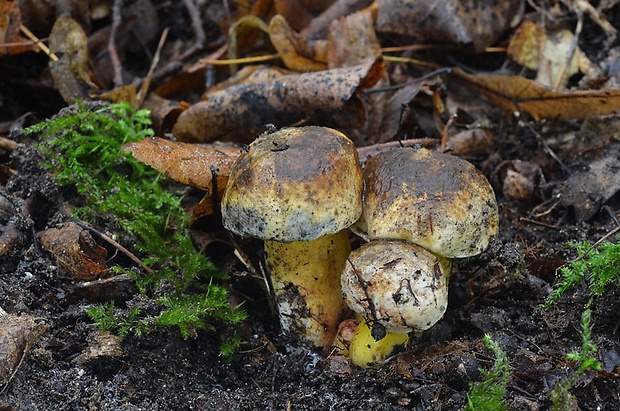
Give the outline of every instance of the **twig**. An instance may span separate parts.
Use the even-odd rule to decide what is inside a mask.
[[[201,69],[208,65],[228,65],[250,63],[255,63],[265,61],[274,60],[280,57],[278,54],[272,54],[266,55],[242,58],[230,59],[217,59],[205,58],[201,59],[193,66],[187,71],[189,72],[196,71],[196,67]]]
[[[34,42],[46,54],[47,54],[52,61],[58,61],[58,56],[51,52],[51,50],[40,40],[28,29],[29,28],[20,23],[19,28],[24,35]]]
[[[147,266],[137,257],[127,249],[117,242],[105,234],[88,225],[84,223],[79,221],[75,221],[76,224],[104,240],[113,246],[120,251],[137,264],[141,266],[147,273],[152,274],[155,272]]]
[[[542,222],[541,222],[524,217],[522,217],[518,220],[521,221],[532,224],[537,225],[548,228],[556,230],[559,230],[559,227],[549,224]]]
[[[119,87],[123,85],[122,68],[115,43],[116,39],[116,34],[121,22],[121,11],[125,0],[114,0],[112,8],[112,21],[109,40],[107,48],[114,71],[114,83],[115,87]]]
[[[558,89],[563,82],[564,78],[565,78],[567,69],[573,59],[574,56],[577,49],[579,37],[581,33],[583,25],[583,14],[579,12],[577,24],[571,45],[568,51],[566,56],[566,60],[558,76],[554,85],[554,89]]]
[[[546,152],[558,163],[564,172],[568,175],[572,174],[571,173],[567,166],[563,163],[551,148],[547,144],[544,140],[542,136],[538,133],[530,123],[527,123],[527,127],[532,131],[537,139],[543,147]]]
[[[183,0],[184,5],[190,17],[192,28],[194,32],[195,36],[194,45],[181,55],[180,59],[184,61],[195,53],[203,49],[206,39],[206,35],[204,30],[202,24],[200,17],[200,11],[196,5],[194,0]]]
[[[161,36],[154,56],[150,67],[148,72],[144,80],[141,85],[140,89],[136,97],[138,107],[135,108],[141,107],[149,88],[154,71],[159,61],[161,53],[161,50],[166,40],[169,29],[167,26],[163,31]]]
[[[58,57],[53,53],[50,50],[47,46],[30,31],[27,27],[22,24],[20,24],[20,31],[36,44],[42,50],[49,56],[52,61],[58,61]]]

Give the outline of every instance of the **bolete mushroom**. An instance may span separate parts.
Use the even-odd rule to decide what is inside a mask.
[[[448,304],[448,290],[447,286],[450,264],[448,260],[439,258],[422,247],[400,240],[373,240],[350,253],[349,262],[342,273],[341,284],[346,303],[355,312],[365,319],[358,327],[349,348],[349,356],[354,364],[365,367],[381,361],[391,354],[395,348],[406,344],[409,332],[426,330],[442,318]]]
[[[365,181],[364,206],[361,217],[351,229],[367,241],[373,239],[402,239],[421,246],[441,256],[448,258],[462,258],[478,255],[487,248],[491,238],[497,234],[499,225],[497,204],[493,189],[483,174],[472,164],[461,158],[424,149],[412,149],[404,148],[382,152],[370,158],[364,166]]]
[[[470,257],[478,254],[488,247],[490,239],[497,234],[499,222],[496,199],[492,188],[482,173],[471,164],[457,157],[422,149],[415,150],[403,148],[380,153],[370,158],[364,166],[365,182],[364,206],[361,218],[350,229],[371,242],[352,253],[350,265],[343,272],[341,286],[349,307],[370,321],[361,323],[351,342],[350,353],[364,353],[351,358],[357,365],[368,366],[369,359],[381,359],[390,349],[383,344],[381,352],[376,352],[380,338],[387,334],[426,330],[442,318],[447,306],[447,288],[450,264],[444,259]],[[406,304],[399,304],[402,290],[411,291],[411,309],[406,320],[390,309],[396,305],[403,311]],[[385,327],[386,332],[373,332],[374,343],[363,336],[369,334],[363,327],[376,327],[375,323]],[[397,323],[382,320],[383,312],[393,313],[388,316]],[[370,246],[378,240],[391,240],[376,246]],[[365,288],[372,293],[359,294],[360,287]],[[415,248],[409,251],[402,245],[408,243]],[[390,257],[390,248],[399,251]],[[394,269],[389,265],[396,265],[400,269]],[[373,316],[370,307],[378,314]],[[403,257],[408,253],[412,255],[408,258]]]
[[[328,347],[332,342],[342,315],[346,308],[339,289],[340,276],[350,251],[350,244],[346,229],[359,218],[362,210],[363,178],[357,152],[352,142],[342,133],[329,128],[312,127],[286,128],[273,133],[260,136],[245,149],[233,165],[221,205],[223,224],[229,230],[243,237],[254,237],[264,240],[265,258],[270,277],[283,331],[296,335],[318,347]]]

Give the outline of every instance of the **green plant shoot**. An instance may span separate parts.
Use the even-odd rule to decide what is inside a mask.
[[[483,342],[486,348],[493,352],[495,356],[495,360],[492,368],[488,371],[481,368],[480,371],[484,377],[483,381],[475,384],[471,384],[470,391],[467,396],[467,403],[464,411],[497,411],[506,410],[507,404],[504,399],[506,392],[507,385],[510,379],[511,373],[508,359],[505,353],[499,345],[491,336],[487,334],[483,338]]]

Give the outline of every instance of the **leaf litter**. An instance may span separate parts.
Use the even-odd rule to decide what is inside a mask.
[[[117,2],[91,9],[86,5],[20,3],[23,22],[45,41],[62,12],[75,43],[54,35],[61,62],[24,79],[12,71],[9,84],[22,84],[20,91],[33,102],[54,101],[46,96],[59,92],[66,101],[97,99],[108,91],[144,81],[157,38],[165,26],[172,26],[147,99],[157,135],[127,147],[139,159],[191,188],[184,191],[189,210],[206,201],[194,229],[211,238],[222,238],[203,249],[231,276],[232,299],[245,302],[253,322],[243,324],[247,344],[232,363],[223,364],[214,352],[217,336],[201,334],[187,345],[171,332],[122,342],[122,351],[104,335],[98,336],[76,304],[82,298],[93,302],[99,288],[103,300],[116,299],[148,311],[150,302],[130,298],[136,293],[131,276],[117,276],[113,287],[84,255],[83,246],[96,247],[74,237],[59,240],[82,260],[81,274],[98,273],[93,278],[70,286],[57,279],[62,261],[52,259],[57,248],[33,260],[29,232],[3,215],[2,234],[19,232],[0,266],[0,306],[54,320],[44,337],[21,338],[38,346],[21,365],[7,368],[14,376],[0,405],[18,403],[22,394],[38,400],[55,398],[67,405],[81,396],[78,382],[102,389],[102,384],[115,384],[116,400],[158,410],[161,397],[150,392],[155,384],[165,391],[167,409],[191,405],[198,409],[267,409],[277,404],[294,409],[358,408],[369,409],[393,408],[462,409],[469,385],[481,379],[475,370],[491,366],[480,342],[482,332],[493,334],[517,369],[519,378],[509,381],[507,395],[513,407],[547,407],[548,389],[564,377],[563,357],[578,341],[569,334],[579,323],[579,289],[560,310],[535,311],[553,283],[555,270],[571,256],[566,240],[600,238],[618,215],[617,114],[620,96],[613,88],[613,61],[600,62],[614,45],[613,6],[603,1],[597,9],[585,1],[533,6],[532,2],[419,1],[375,2],[280,0],[235,3],[233,10],[219,4],[189,7],[157,1],[135,0],[121,13]],[[220,228],[205,224],[205,218],[217,221],[217,197],[240,147],[260,134],[267,124],[282,126],[309,124],[334,126],[354,138],[363,160],[376,151],[400,145],[423,145],[442,149],[471,159],[492,181],[503,211],[500,237],[482,259],[465,263],[452,273],[450,307],[444,320],[416,340],[408,352],[375,371],[360,373],[343,366],[336,355],[315,362],[304,354],[289,354],[264,297],[264,279],[249,267],[260,267],[260,246],[224,236]],[[592,374],[573,395],[582,408],[592,408],[600,400],[613,404],[618,368],[610,365],[604,374]],[[606,298],[610,309],[597,308],[595,333],[603,358],[614,359],[620,349],[605,314],[618,308],[616,292]],[[23,157],[8,163],[8,154],[0,151],[7,174],[2,183],[11,189],[10,197],[25,191],[31,181]],[[269,32],[240,29],[236,51],[231,48],[228,28],[248,15],[263,20]],[[48,204],[53,211],[35,218],[34,229],[39,235],[64,220],[60,204]],[[0,120],[13,120],[28,111],[42,112],[9,94],[2,93],[12,111]],[[40,376],[53,383],[41,393],[30,391],[27,380]],[[32,43],[25,49],[10,49],[11,59],[31,58]],[[523,16],[535,22],[550,16],[566,25],[523,24]],[[105,395],[92,394],[90,402],[96,407],[112,406]],[[424,77],[435,68],[451,69],[451,74]],[[229,64],[240,65],[239,77],[230,78]],[[160,378],[140,377],[140,366]],[[327,381],[321,393],[312,388]],[[123,363],[127,373],[114,369]]]

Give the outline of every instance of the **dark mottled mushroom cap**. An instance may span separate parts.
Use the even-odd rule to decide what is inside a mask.
[[[380,153],[369,159],[364,168],[365,178],[364,210],[360,219],[351,229],[367,240],[380,238],[406,240],[426,248],[439,255],[450,258],[462,258],[479,254],[487,248],[490,240],[498,231],[498,210],[494,192],[488,181],[480,171],[470,163],[457,157],[421,149],[401,148]]]
[[[363,179],[356,148],[346,136],[335,130],[323,127],[311,127],[287,128],[259,137],[242,153],[233,166],[221,205],[224,227],[241,236],[286,242],[295,241],[308,241],[345,229],[360,217],[362,206]]]

